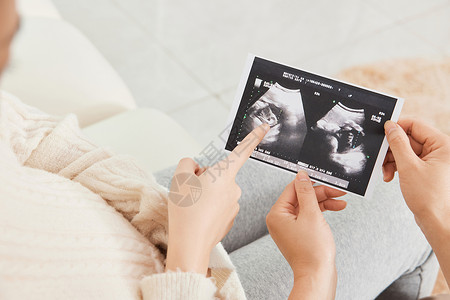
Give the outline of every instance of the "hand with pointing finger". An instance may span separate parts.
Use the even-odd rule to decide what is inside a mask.
[[[247,136],[227,157],[205,170],[197,165],[192,159],[187,158],[180,160],[171,183],[168,208],[169,216],[169,235],[166,270],[180,270],[206,274],[208,267],[210,252],[222,239],[229,231],[239,210],[238,201],[242,192],[235,181],[237,173],[270,128],[266,123],[251,131]]]

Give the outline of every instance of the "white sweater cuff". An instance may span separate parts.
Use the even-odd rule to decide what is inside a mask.
[[[187,299],[185,300],[194,299],[198,300],[211,299],[215,299],[214,295],[216,291],[216,287],[212,280],[200,274],[183,272],[169,272],[165,273],[155,274],[144,278],[141,282],[141,289],[144,300],[153,299],[168,299],[172,300],[179,299]]]

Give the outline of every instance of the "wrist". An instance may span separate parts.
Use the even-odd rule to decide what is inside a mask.
[[[301,272],[294,272],[294,286],[292,291],[291,296],[298,295],[302,295],[302,299],[334,299],[337,281],[337,274],[336,269],[334,265],[330,266],[324,266],[308,272],[303,271]],[[297,299],[296,297],[292,297],[293,299]]]
[[[421,216],[422,217],[415,216],[416,222],[421,229],[424,234],[432,247],[437,246],[441,244],[441,242],[447,242],[450,238],[450,226],[447,221],[450,217],[450,215],[441,212],[437,214],[429,214]]]
[[[305,267],[293,269],[294,277],[294,282],[297,281],[307,280],[316,281],[321,278],[331,278],[336,274],[336,270],[335,263],[325,263],[309,268],[305,268]]]
[[[326,255],[322,255],[320,259],[310,260],[306,262],[300,258],[300,260],[290,259],[289,263],[294,274],[294,278],[296,277],[311,276],[323,276],[327,274],[331,274],[335,271],[336,267],[335,260],[335,254],[330,254]]]
[[[180,270],[184,272],[192,272],[206,275],[208,268],[211,249],[204,247],[200,246],[201,244],[196,243],[176,241],[171,241],[169,238],[168,247],[166,261],[166,271],[173,271]]]

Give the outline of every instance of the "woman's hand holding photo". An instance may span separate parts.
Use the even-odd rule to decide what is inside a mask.
[[[290,265],[294,274],[294,287],[289,298],[296,299],[301,296],[305,299],[334,299],[336,284],[335,256],[336,252],[333,236],[329,226],[321,212],[327,210],[337,211],[345,208],[346,202],[342,200],[337,200],[333,198],[343,196],[345,192],[322,186],[313,187],[311,182],[306,172],[300,171],[294,180],[285,189],[267,216],[266,220],[269,232],[279,249]]]
[[[435,252],[448,284],[450,280],[450,228],[450,137],[436,129],[421,121],[409,119],[401,119],[397,124],[388,120],[385,125],[386,136],[390,146],[383,165],[384,180],[388,182],[392,180],[396,171],[398,171],[400,185],[405,201],[409,208],[414,214],[417,223]]]

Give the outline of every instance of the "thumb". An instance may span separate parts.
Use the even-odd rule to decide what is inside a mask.
[[[405,168],[409,164],[415,161],[417,157],[412,148],[410,144],[409,139],[404,130],[398,125],[394,122],[389,120],[384,125],[386,136],[388,142],[391,150],[394,156],[395,161],[398,170]]]
[[[197,170],[199,169],[199,166],[193,159],[189,158],[182,158],[179,162],[174,173],[174,174],[187,173],[192,173],[192,174]]]
[[[297,196],[299,209],[299,213],[303,212],[301,211],[313,212],[317,211],[320,212],[320,210],[314,188],[313,189],[312,183],[308,175],[305,171],[299,171],[294,181],[295,190]]]

